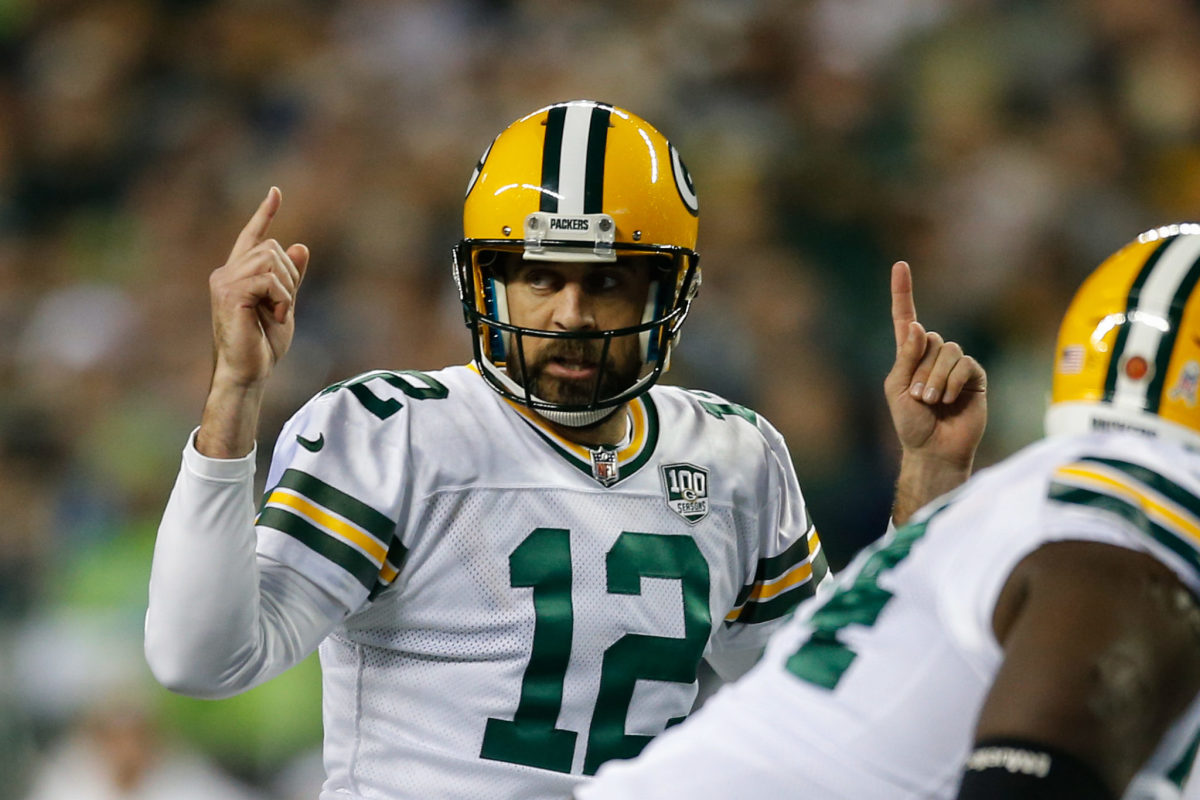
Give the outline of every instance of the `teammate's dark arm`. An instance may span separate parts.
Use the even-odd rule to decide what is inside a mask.
[[[1200,606],[1166,566],[1145,553],[1094,542],[1072,541],[1046,544],[1017,564],[1001,593],[993,617],[993,627],[1005,657],[977,721],[975,750],[965,770],[959,800],[990,798],[1117,798],[1156,747],[1161,737],[1200,689]]]

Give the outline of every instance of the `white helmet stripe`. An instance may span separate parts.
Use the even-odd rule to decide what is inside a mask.
[[[587,172],[588,141],[591,124],[592,111],[596,107],[591,104],[572,104],[567,107],[560,160],[559,187],[560,194],[558,210],[559,214],[580,215],[584,213],[584,191]]]
[[[1109,366],[1116,378],[1111,402],[1119,407],[1156,409],[1157,403],[1147,395],[1152,386],[1161,386],[1162,375],[1153,374],[1167,368],[1167,363],[1157,363],[1156,358],[1165,337],[1173,334],[1179,320],[1172,320],[1172,305],[1176,297],[1184,285],[1200,257],[1200,237],[1188,236],[1169,241],[1151,266],[1126,313],[1128,334],[1121,349],[1113,353],[1113,363]],[[1130,378],[1123,364],[1131,356],[1143,356],[1154,372],[1140,379]]]

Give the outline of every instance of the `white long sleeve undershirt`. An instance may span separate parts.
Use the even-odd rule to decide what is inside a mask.
[[[214,699],[229,697],[260,684],[291,667],[313,651],[348,610],[299,572],[255,553],[254,506],[254,451],[242,458],[226,460],[205,457],[193,447],[194,431],[185,447],[180,472],[161,521],[152,564],[144,643],[146,659],[155,678],[170,690],[195,697]]]

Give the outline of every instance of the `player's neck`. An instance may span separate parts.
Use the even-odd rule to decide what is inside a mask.
[[[623,444],[629,435],[630,426],[628,410],[628,404],[622,404],[615,412],[596,424],[583,427],[573,427],[560,424],[542,417],[543,423],[561,437],[576,444],[592,447],[604,445],[615,446]]]

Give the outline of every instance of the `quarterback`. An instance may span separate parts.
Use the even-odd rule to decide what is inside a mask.
[[[1080,287],[1060,326],[1046,438],[976,476],[858,556],[827,593],[806,603],[773,638],[761,663],[737,684],[725,687],[685,724],[655,741],[636,761],[606,766],[578,798],[728,798],[1038,800],[1164,800],[1200,797],[1200,786],[1188,782],[1200,738],[1200,305],[1200,225],[1151,230],[1106,260]]]
[[[737,678],[760,656],[769,633],[828,576],[827,564],[780,434],[755,412],[707,393],[657,385],[699,285],[696,192],[677,150],[649,123],[617,107],[579,100],[547,106],[513,123],[489,145],[468,183],[463,239],[454,252],[455,275],[474,349],[472,364],[428,372],[378,369],[318,392],[285,426],[276,443],[261,504],[252,497],[255,433],[264,385],[294,335],[294,300],[310,256],[304,244],[282,245],[267,235],[282,198],[273,187],[210,280],[216,365],[200,425],[185,445],[181,470],[161,522],[152,571],[144,650],[156,678],[173,690],[200,697],[227,697],[268,680],[319,648],[323,675],[325,798],[563,798],[608,760],[629,758],[692,710],[702,658],[724,679]],[[903,450],[894,517],[901,522],[922,503],[965,480],[984,426],[984,374],[975,361],[916,322],[908,265],[897,264],[891,277],[898,359],[884,384]]]

